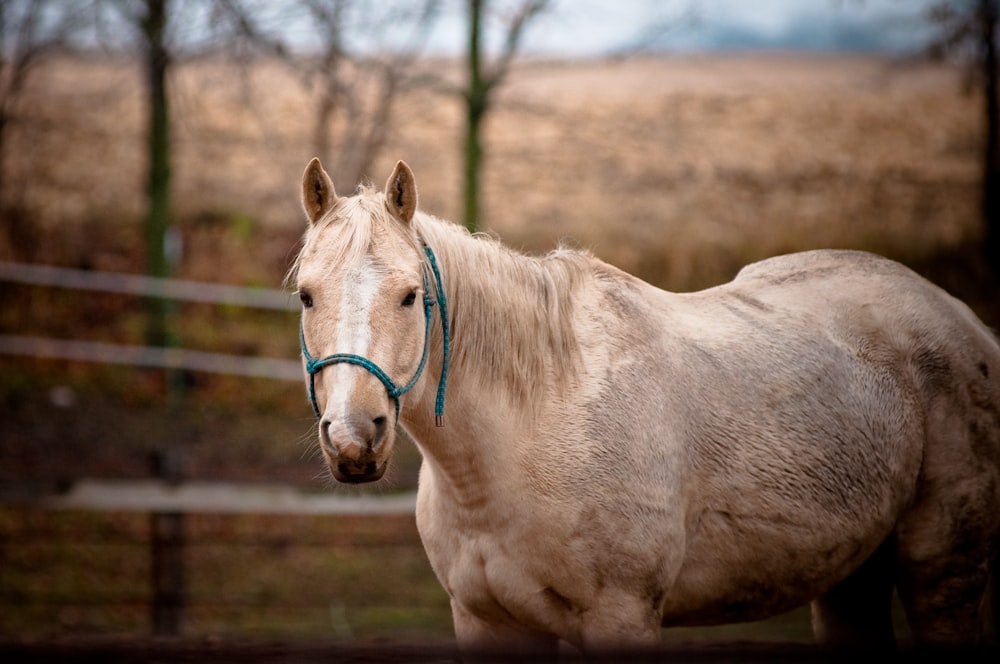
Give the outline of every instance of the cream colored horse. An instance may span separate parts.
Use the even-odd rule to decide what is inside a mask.
[[[304,173],[303,202],[310,225],[293,276],[303,303],[301,337],[322,450],[337,480],[360,483],[380,478],[392,452],[397,424],[409,433],[423,454],[416,519],[430,562],[451,601],[460,646],[554,648],[560,638],[586,651],[657,643],[662,626],[723,623],[764,618],[811,601],[815,635],[824,643],[891,643],[890,598],[896,587],[917,639],[965,642],[976,639],[1000,528],[1000,346],[966,306],[897,263],[856,251],[816,251],[779,257],[748,266],[730,283],[689,295],[661,291],[582,252],[560,250],[542,258],[528,257],[418,211],[415,181],[409,168],[400,161],[382,193],[367,189],[341,198],[317,159]]]

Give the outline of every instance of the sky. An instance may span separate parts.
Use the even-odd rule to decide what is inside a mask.
[[[851,50],[901,52],[918,46],[927,36],[927,26],[918,16],[931,0],[554,0],[554,7],[531,24],[525,35],[523,52],[537,55],[580,56],[610,54],[639,46],[674,51],[744,50],[751,49],[833,51]],[[449,12],[442,16],[431,38],[431,51],[455,55],[461,52],[465,40],[461,12]],[[499,0],[501,4],[516,4],[516,0]]]
[[[929,25],[920,15],[930,3],[940,0],[552,0],[550,8],[530,22],[520,50],[523,54],[556,57],[602,56],[638,50],[685,52],[728,50],[776,50],[913,52],[928,41]],[[414,0],[361,1],[347,5],[347,41],[356,51],[415,50],[438,55],[460,56],[466,45],[466,0],[440,0],[438,15],[428,36],[418,29],[412,15],[424,5]],[[309,51],[319,47],[315,26],[300,4],[265,0],[246,0],[248,7],[253,7],[262,31],[284,39],[293,50]],[[181,22],[176,28],[179,41],[203,42],[212,22],[212,3],[201,0],[177,0]],[[490,0],[488,6],[492,16],[509,14],[526,0]],[[487,21],[486,48],[494,51],[499,43],[498,21]],[[52,7],[63,8],[73,5],[56,0]],[[106,19],[117,14],[106,11]]]

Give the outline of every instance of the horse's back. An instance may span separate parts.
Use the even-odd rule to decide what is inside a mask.
[[[996,338],[964,304],[897,263],[862,252],[820,251],[781,257],[748,266],[736,278],[731,287],[754,293],[758,297],[819,317],[839,343],[846,343],[863,363],[893,374],[903,388],[896,397],[912,402],[903,410],[919,424],[920,464],[917,483],[893,532],[898,585],[916,634],[961,639],[974,623],[988,573],[987,561],[997,556],[1000,532],[1000,351]]]
[[[848,349],[863,364],[894,374],[923,418],[925,457],[934,458],[934,448],[943,448],[956,455],[957,449],[995,472],[1000,462],[1000,345],[995,335],[961,302],[899,263],[860,251],[813,251],[774,258],[745,267],[728,287],[774,305],[785,315],[808,317],[824,328],[824,333]],[[959,439],[967,439],[967,444],[959,446]]]
[[[879,360],[878,351],[898,353],[913,368],[916,385],[925,398],[933,398],[940,390],[949,391],[969,383],[978,384],[983,397],[995,402],[1000,400],[1000,384],[995,380],[1000,369],[1000,347],[996,338],[963,303],[899,263],[866,252],[842,250],[820,250],[782,256],[752,264],[744,268],[728,286],[814,317],[832,334],[841,335],[859,343],[861,357],[874,363]],[[872,357],[865,357],[866,350],[873,353]]]

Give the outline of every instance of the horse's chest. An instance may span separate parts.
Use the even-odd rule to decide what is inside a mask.
[[[418,524],[431,565],[448,594],[469,613],[490,624],[531,625],[543,629],[575,630],[577,609],[588,601],[586,589],[590,585],[579,576],[581,571],[562,558],[566,553],[553,548],[544,533],[527,534],[529,527],[510,518],[494,520],[492,528],[481,528],[469,523],[458,523],[442,515],[455,512],[440,509],[433,518],[421,518],[418,505]]]
[[[522,580],[508,576],[498,577],[497,568],[503,565],[498,559],[496,552],[473,539],[462,544],[448,565],[445,581],[449,593],[459,601],[471,612],[481,618],[504,622],[509,618],[511,609],[503,599],[513,594],[512,590],[522,583]]]
[[[511,555],[492,535],[456,534],[442,538],[438,544],[425,538],[428,556],[447,592],[469,612],[479,618],[492,624],[519,624],[541,620],[548,621],[552,616],[538,616],[540,607],[534,606],[539,588],[546,584],[527,569],[523,561]]]

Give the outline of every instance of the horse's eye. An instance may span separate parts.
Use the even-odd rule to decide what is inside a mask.
[[[402,301],[401,306],[406,307],[410,307],[415,303],[416,297],[416,291],[410,291],[405,297]]]
[[[304,308],[311,308],[313,305],[313,301],[312,296],[308,293],[303,291],[299,291],[299,297]]]

